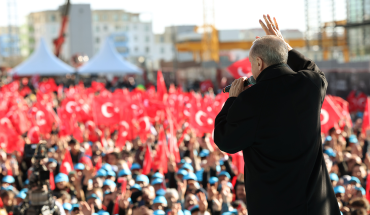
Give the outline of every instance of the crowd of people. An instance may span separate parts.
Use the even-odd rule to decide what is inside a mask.
[[[247,215],[246,198],[243,167],[240,163],[240,157],[222,152],[212,142],[210,133],[199,134],[195,128],[185,127],[186,121],[175,130],[180,159],[173,154],[167,153],[166,162],[156,162],[157,154],[161,153],[161,120],[152,123],[152,132],[146,136],[146,140],[136,136],[126,140],[124,145],[117,146],[117,130],[96,128],[91,132],[83,123],[79,123],[83,139],[70,135],[64,136],[60,135],[60,128],[54,126],[48,134],[40,137],[47,147],[47,157],[40,162],[50,171],[49,188],[60,214],[71,215],[126,215],[130,214],[139,215],[153,214],[190,215],[228,215],[232,214]],[[353,128],[349,123],[341,129],[333,127],[328,134],[323,134],[323,151],[327,167],[342,214],[367,214],[370,209],[368,200],[369,194],[367,179],[370,160],[367,137],[361,132],[362,114],[358,113],[354,118]],[[33,170],[31,159],[26,158],[23,148],[9,152],[2,147],[0,151],[1,191],[0,214],[12,214],[16,207],[28,200],[27,196],[35,185],[30,182],[29,178]],[[65,96],[65,91],[52,93],[55,110],[61,103]],[[19,137],[27,144],[32,143],[28,134]],[[73,168],[65,168],[65,158],[70,158]],[[23,97],[32,97],[32,94],[37,94],[38,89],[34,88]],[[148,171],[147,166],[150,160],[151,166]]]

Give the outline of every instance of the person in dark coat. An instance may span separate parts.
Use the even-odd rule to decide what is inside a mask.
[[[326,93],[327,82],[323,72],[311,61],[285,43],[275,19],[271,20],[270,16],[264,16],[266,25],[260,19],[260,23],[267,35],[256,39],[251,49],[249,58],[252,65],[252,73],[256,80],[256,85],[249,87],[244,87],[244,79],[240,78],[234,81],[230,90],[229,97],[215,120],[214,141],[221,150],[228,153],[235,153],[243,149],[245,165],[245,186],[248,215],[269,215],[273,214],[296,215],[340,215],[339,208],[325,163],[322,148],[320,118],[321,107]]]

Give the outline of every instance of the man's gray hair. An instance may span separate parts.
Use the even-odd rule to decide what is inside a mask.
[[[284,41],[276,36],[271,35],[267,35],[259,38],[254,41],[249,54],[250,58],[253,58],[260,57],[263,61],[265,63],[269,66],[276,64],[283,63],[287,63],[288,55],[288,50],[287,46]]]

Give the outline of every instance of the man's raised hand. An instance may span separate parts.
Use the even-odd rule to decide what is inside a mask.
[[[276,36],[283,40],[286,44],[289,52],[293,48],[287,43],[285,41],[280,31],[279,26],[277,22],[275,16],[272,21],[270,15],[263,15],[263,17],[265,21],[265,24],[260,18],[259,22],[264,31],[265,31],[266,35],[271,35]],[[260,38],[261,37],[256,37],[256,39]]]

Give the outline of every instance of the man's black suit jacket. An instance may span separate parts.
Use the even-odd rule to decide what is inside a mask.
[[[270,215],[274,214],[291,215],[339,215],[340,213],[338,205],[323,157],[321,136],[320,115],[321,107],[326,93],[327,83],[324,73],[320,71],[313,61],[306,58],[297,51],[293,50],[289,52],[288,64],[273,65],[263,70],[257,78],[255,85],[244,91],[237,97],[228,99],[215,120],[214,141],[221,150],[230,153],[235,153],[243,149],[245,165],[245,185],[247,197],[247,208],[250,215]]]

